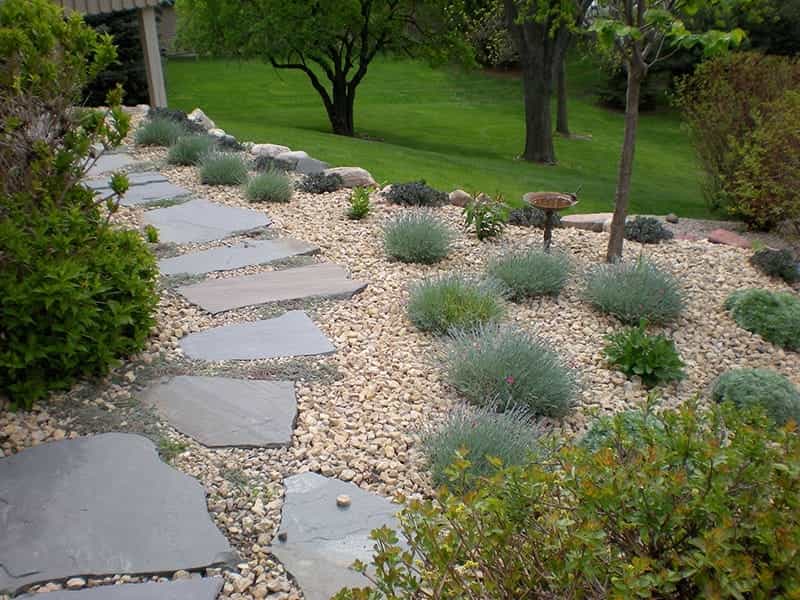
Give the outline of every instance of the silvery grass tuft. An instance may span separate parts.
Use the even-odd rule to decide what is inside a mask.
[[[445,360],[448,379],[452,386],[473,404],[479,406],[495,406],[502,411],[521,407],[526,410],[534,417],[562,417],[570,412],[577,392],[577,376],[547,344],[524,330],[505,326],[489,325],[469,331],[455,332]]]
[[[241,185],[247,180],[248,172],[247,166],[242,158],[238,154],[226,152],[211,152],[203,157],[200,162],[200,176],[202,184],[211,185]]]
[[[545,295],[558,295],[568,281],[572,270],[571,261],[567,255],[557,252],[547,253],[537,249],[526,249],[497,257],[490,262],[488,272],[490,276],[500,281],[505,285],[509,299],[516,301],[520,301],[526,298]]]
[[[430,469],[434,485],[439,486],[446,484],[451,486],[469,488],[477,483],[476,479],[492,475],[497,470],[493,459],[498,459],[504,467],[524,464],[538,450],[537,443],[542,431],[532,422],[530,413],[523,409],[512,409],[505,412],[497,412],[494,407],[474,407],[461,405],[454,408],[442,422],[424,428],[421,433],[422,449]],[[455,482],[449,475],[449,468],[460,456],[469,461],[469,465]]]
[[[168,147],[175,143],[179,137],[187,135],[187,130],[179,123],[170,119],[162,118],[154,118],[146,121],[137,129],[134,137],[136,144],[144,146],[159,146]]]
[[[389,221],[384,228],[384,250],[389,258],[408,263],[433,264],[442,260],[448,255],[453,235],[449,227],[430,212],[421,210],[403,213]]]
[[[197,165],[203,157],[213,149],[215,144],[214,140],[210,136],[204,135],[191,135],[177,138],[174,144],[170,147],[167,158],[167,162],[174,165],[189,166]]]
[[[289,177],[281,171],[271,169],[257,175],[248,181],[245,188],[245,194],[249,202],[253,203],[262,202],[272,202],[287,203],[292,199],[293,193],[292,183]]]

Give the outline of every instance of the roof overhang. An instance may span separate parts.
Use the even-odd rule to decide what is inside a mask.
[[[60,5],[66,10],[73,10],[87,15],[104,14],[120,11],[139,9],[147,7],[155,7],[160,4],[160,0],[55,0],[55,3]]]

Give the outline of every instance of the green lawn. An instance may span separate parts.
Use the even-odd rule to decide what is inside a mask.
[[[594,66],[585,60],[572,60],[568,75],[571,87],[570,117],[572,131],[592,139],[556,139],[558,166],[539,166],[515,159],[523,147],[521,84],[517,78],[451,69],[433,69],[419,62],[383,60],[375,63],[359,89],[356,107],[356,127],[362,140],[332,135],[321,102],[301,72],[276,71],[262,63],[183,59],[170,59],[167,65],[167,81],[170,106],[188,111],[199,106],[224,129],[240,139],[281,144],[303,150],[334,165],[363,166],[381,183],[424,179],[433,186],[448,191],[458,187],[473,192],[501,193],[507,198],[519,198],[524,192],[538,190],[574,191],[581,186],[579,210],[583,212],[612,211],[618,158],[622,133],[622,115],[596,106],[590,91],[597,75]],[[699,189],[698,166],[677,114],[669,110],[642,116],[639,132],[632,195],[632,212],[701,217],[709,215]]]

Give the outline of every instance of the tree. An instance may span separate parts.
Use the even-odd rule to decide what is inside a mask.
[[[614,48],[623,62],[627,75],[626,106],[624,124],[624,133],[615,198],[615,207],[607,253],[607,262],[618,262],[622,256],[625,223],[628,209],[636,136],[639,118],[639,102],[642,83],[649,69],[655,64],[682,47],[702,45],[707,53],[713,53],[739,43],[744,38],[744,32],[738,28],[728,33],[715,30],[693,33],[686,28],[680,17],[685,14],[692,15],[702,8],[717,4],[724,0],[598,0],[607,16],[595,21],[592,28],[597,32],[599,42],[605,46]]]
[[[551,102],[554,85],[558,78],[558,71],[562,69],[572,33],[577,24],[581,23],[592,0],[504,0],[507,25],[520,54],[525,108],[525,146],[522,159],[551,165],[556,162],[552,131]]]
[[[379,53],[390,52],[442,60],[454,55],[463,55],[467,47],[462,38],[460,22],[464,14],[460,0],[430,0],[423,2],[411,0],[257,0],[178,0],[176,6],[179,12],[179,41],[200,52],[227,57],[264,59],[278,69],[291,69],[304,72],[322,101],[335,134],[354,136],[354,108],[357,88],[367,74],[370,64]]]

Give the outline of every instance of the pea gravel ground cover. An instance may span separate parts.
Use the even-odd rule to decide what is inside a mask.
[[[481,243],[461,232],[461,209],[447,205],[436,213],[456,232],[451,254],[436,266],[390,262],[383,251],[382,226],[406,208],[389,205],[373,195],[373,211],[362,222],[346,219],[347,190],[321,195],[297,193],[290,203],[261,206],[248,203],[239,186],[202,186],[196,167],[167,166],[165,148],[133,148],[136,160],[153,161],[170,181],[214,202],[266,211],[273,220],[272,230],[321,247],[319,255],[301,260],[334,262],[348,268],[353,279],[369,281],[367,289],[355,298],[242,309],[211,316],[189,304],[169,286],[163,288],[157,316],[158,325],[146,351],[116,369],[102,381],[84,383],[27,413],[11,413],[0,407],[0,457],[46,441],[106,430],[142,431],[158,440],[174,465],[195,477],[205,486],[213,519],[243,558],[237,573],[228,571],[221,598],[264,598],[267,592],[282,598],[298,598],[296,589],[266,548],[280,523],[284,477],[308,470],[339,478],[388,496],[428,494],[431,489],[419,448],[419,430],[424,423],[441,418],[461,399],[445,382],[441,361],[446,340],[421,333],[406,318],[408,285],[422,278],[444,273],[482,274],[492,257],[541,244],[541,230],[510,226],[498,240]],[[635,260],[639,253],[676,276],[686,296],[687,308],[675,323],[657,329],[673,338],[686,365],[686,380],[661,388],[663,405],[675,405],[699,394],[708,400],[715,377],[730,368],[773,368],[800,386],[800,354],[782,350],[737,326],[722,305],[735,289],[755,287],[781,291],[789,289],[749,265],[749,251],[680,239],[652,247],[627,242],[625,260]],[[277,379],[289,373],[297,383],[298,419],[292,446],[284,449],[206,449],[151,416],[133,399],[150,379],[175,372],[203,374],[233,370],[240,376]],[[580,376],[575,410],[562,421],[543,421],[543,426],[570,434],[584,431],[594,417],[627,409],[647,398],[644,387],[610,368],[601,356],[605,335],[622,327],[614,318],[596,312],[582,298],[582,272],[603,259],[608,234],[561,229],[554,233],[554,246],[572,256],[577,271],[558,297],[542,297],[508,304],[506,322],[534,333],[551,344]],[[226,364],[194,365],[179,353],[178,341],[184,334],[226,324],[265,318],[293,308],[304,308],[337,348],[336,354],[318,359],[255,361],[233,366]],[[114,220],[121,226],[143,228],[143,208],[121,208]],[[208,278],[223,278],[292,266],[279,263],[210,274]],[[218,242],[179,246],[176,254],[223,244]]]

